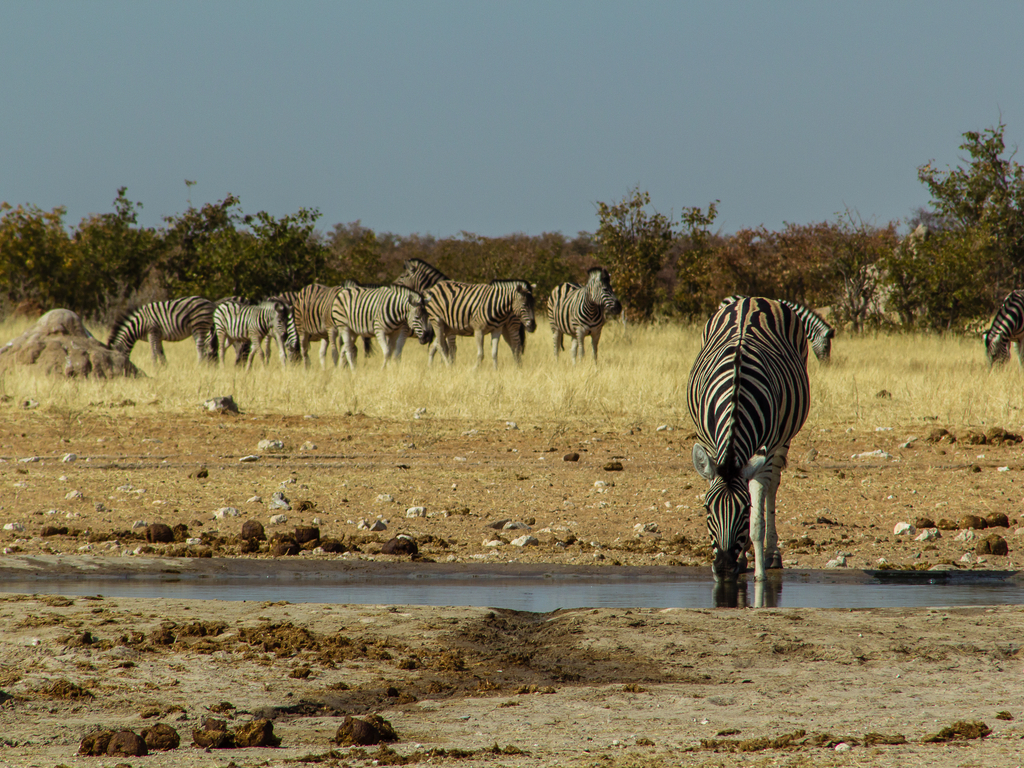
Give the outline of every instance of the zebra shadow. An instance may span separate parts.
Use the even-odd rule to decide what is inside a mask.
[[[782,585],[781,574],[769,572],[768,576],[764,581],[753,581],[753,602],[751,602],[749,591],[750,585],[747,579],[725,580],[716,580],[713,589],[713,600],[715,608],[756,608],[761,607],[772,608],[779,607]]]

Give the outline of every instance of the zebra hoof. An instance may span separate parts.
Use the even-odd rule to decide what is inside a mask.
[[[782,569],[783,567],[782,561],[780,553],[774,553],[770,558],[767,565],[767,569]]]
[[[745,554],[739,557],[737,563],[737,574],[742,574],[748,572],[748,561]]]

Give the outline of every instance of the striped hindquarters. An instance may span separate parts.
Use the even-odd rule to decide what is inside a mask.
[[[471,335],[477,332],[489,333],[503,330],[515,317],[530,333],[536,328],[534,299],[530,284],[521,280],[495,280],[488,284],[472,284],[453,281],[441,281],[429,290],[427,309],[432,322],[444,328],[448,333],[458,335]]]
[[[778,302],[787,306],[795,312],[803,325],[808,341],[815,356],[820,362],[830,362],[831,342],[835,335],[835,329],[816,313],[804,305],[794,301],[779,299]],[[746,297],[741,295],[733,295],[725,298],[719,305],[719,309]]]
[[[1008,294],[994,317],[991,327],[983,333],[983,339],[986,349],[986,356],[989,363],[1004,362],[1008,359],[1010,342],[1020,343],[1024,336],[1024,290],[1016,290]],[[1020,358],[1024,365],[1024,351]]]

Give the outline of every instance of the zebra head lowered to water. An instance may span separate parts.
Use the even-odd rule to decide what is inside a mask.
[[[1011,341],[1016,345],[1019,362],[1024,367],[1024,318],[1024,290],[1016,290],[1008,294],[994,317],[991,327],[984,332],[982,336],[986,351],[986,357],[990,365],[1006,362],[1009,357],[1009,349]]]
[[[563,283],[554,288],[549,298],[548,307],[549,320],[553,335],[554,351],[556,360],[561,350],[563,335],[568,335],[572,338],[571,347],[571,358],[573,363],[584,356],[584,340],[588,334],[591,338],[592,353],[596,364],[599,340],[606,317],[621,314],[622,308],[612,288],[608,271],[602,267],[596,267],[589,270],[586,284],[582,286],[572,283]]]
[[[756,579],[764,579],[766,567],[781,568],[781,556],[775,524],[775,500],[792,437],[801,429],[809,411],[809,386],[806,366],[808,341],[798,314],[782,303],[762,298],[744,298],[721,307],[704,328],[701,348],[691,371],[688,384],[688,407],[700,440],[693,448],[694,469],[711,484],[705,496],[707,522],[714,549],[713,572],[717,578],[735,578],[742,565],[742,556],[749,545],[754,549]]]

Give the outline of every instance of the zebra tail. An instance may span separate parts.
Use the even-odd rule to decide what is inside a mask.
[[[374,340],[370,337],[363,337],[364,352],[366,357],[370,357],[373,353],[373,346],[372,341]]]

